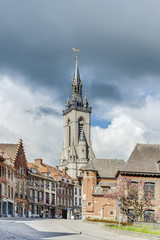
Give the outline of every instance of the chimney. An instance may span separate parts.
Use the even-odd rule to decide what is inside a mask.
[[[62,175],[66,175],[66,169],[62,169]]]
[[[41,159],[35,159],[34,161],[35,165],[42,165],[43,160]]]

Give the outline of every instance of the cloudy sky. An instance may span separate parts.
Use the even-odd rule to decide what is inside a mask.
[[[106,158],[122,158],[126,161],[137,142],[160,144],[160,32],[160,1],[136,0],[132,1],[128,0],[116,1],[110,0],[44,0],[0,0],[0,123],[0,143],[17,143],[19,138],[23,139],[28,162],[36,158],[43,158],[46,163],[57,165],[62,147],[63,137],[63,119],[62,112],[67,96],[67,91],[71,91],[71,79],[74,73],[75,63],[75,57],[72,47],[80,48],[79,61],[79,66],[83,87],[87,89],[87,96],[92,108],[92,141],[94,150],[97,157]]]

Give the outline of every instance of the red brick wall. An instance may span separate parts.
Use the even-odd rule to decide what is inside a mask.
[[[115,219],[116,217],[116,200],[105,198],[103,194],[94,196],[92,194],[95,192],[96,186],[99,182],[114,183],[116,183],[116,179],[101,179],[97,178],[96,173],[97,172],[87,171],[88,172],[85,171],[83,175],[83,185],[82,189],[83,193],[82,198],[82,205],[83,219],[87,218],[85,217],[96,218]]]

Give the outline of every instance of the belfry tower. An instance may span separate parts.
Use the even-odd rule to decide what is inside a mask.
[[[68,98],[65,106],[65,110],[63,111],[64,121],[64,140],[63,147],[59,162],[59,170],[66,169],[68,175],[69,175],[73,178],[77,178],[80,174],[80,168],[86,165],[91,159],[95,158],[94,152],[93,152],[91,143],[90,134],[90,123],[91,107],[90,107],[85,93],[84,99],[82,96],[82,83],[80,77],[78,66],[78,57],[76,54],[76,63],[74,76],[72,80],[72,98],[70,99]],[[79,50],[73,49],[77,52]]]

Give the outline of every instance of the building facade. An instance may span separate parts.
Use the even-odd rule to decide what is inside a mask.
[[[67,177],[66,179],[62,176],[63,177],[59,179],[57,187],[57,218],[71,219],[71,217],[73,216],[74,208],[73,203],[74,197],[73,184],[71,181],[69,184]]]
[[[27,163],[28,167],[28,174],[29,178],[28,189],[28,217],[45,217],[44,214],[44,182],[45,180],[43,176],[34,163]]]
[[[115,199],[109,199],[105,198],[106,193],[110,193],[116,189],[116,184],[117,180],[116,178],[116,174],[119,169],[121,169],[124,164],[124,160],[114,159],[95,159],[91,161],[82,170],[83,174],[82,189],[83,193],[82,198],[82,217],[83,219],[87,218],[91,218],[110,219],[115,220],[117,216],[117,203]]]
[[[0,149],[0,216],[4,216],[8,217],[10,216],[14,216],[14,198],[15,184],[15,180],[14,176],[15,170],[13,166],[9,163],[10,161],[10,159],[8,155],[6,154]]]
[[[27,189],[28,183],[27,163],[24,150],[22,140],[20,139],[18,144],[0,144],[0,148],[6,155],[6,160],[11,167],[12,165],[15,170],[14,175],[14,187],[15,191],[14,198],[14,216],[27,216],[28,202],[27,197],[28,193],[27,195],[28,187]]]
[[[51,213],[51,217],[53,216],[57,218],[66,218],[70,219],[73,214],[73,207],[74,193],[73,188],[74,190],[74,185],[71,177],[66,173],[65,169],[64,168],[61,172],[56,166],[56,168],[47,164],[43,163],[42,159],[36,159],[34,163],[38,168],[43,175],[49,178],[47,179],[49,180],[45,180],[44,186],[45,186],[44,192],[45,196],[44,198],[45,202],[45,215],[47,218]],[[55,209],[53,204],[53,203],[55,203]],[[47,206],[48,209],[46,209]]]
[[[144,184],[145,197],[146,196],[152,197],[151,198],[151,202],[152,206],[145,210],[143,217],[144,222],[145,221],[149,221],[150,220],[150,216],[152,216],[152,221],[160,211],[160,145],[156,144],[142,144],[138,143],[135,147],[128,160],[124,166],[118,171],[117,176],[117,180],[118,180],[123,177],[127,178],[131,181],[131,185],[133,183],[138,185],[138,183]],[[121,220],[124,221],[130,221],[130,218],[125,215],[121,215]],[[131,207],[131,208],[127,210],[131,213],[133,218],[137,218],[139,221],[138,217],[134,214],[132,206]],[[160,221],[159,217],[157,221]]]
[[[78,180],[74,180],[74,185],[75,183],[74,188],[74,219],[81,219],[82,215],[82,187],[78,182]]]

